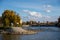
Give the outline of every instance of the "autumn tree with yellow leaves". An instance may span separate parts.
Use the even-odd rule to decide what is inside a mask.
[[[11,10],[5,10],[2,15],[2,18],[3,26],[10,27],[12,25],[16,27],[17,26],[21,26],[20,20],[21,20],[20,16],[16,14],[17,13]]]

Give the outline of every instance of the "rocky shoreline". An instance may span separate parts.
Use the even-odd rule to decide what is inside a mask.
[[[35,31],[22,29],[21,27],[13,27],[9,29],[5,29],[7,30],[1,32],[1,34],[24,34],[22,35],[26,34],[24,35],[32,34],[36,34],[38,32]]]

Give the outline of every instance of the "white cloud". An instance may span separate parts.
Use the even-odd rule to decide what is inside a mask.
[[[46,10],[47,13],[48,11],[48,13],[52,11],[50,10]]]
[[[50,12],[52,11],[52,5],[43,5],[44,10],[49,13]]]
[[[43,16],[45,19],[50,19],[52,17],[50,16],[45,16],[47,15]]]
[[[43,15],[39,12],[31,11],[27,10],[23,10],[24,13],[25,11],[25,13],[30,15],[30,17],[27,17],[31,20],[35,20],[38,21],[39,20],[43,20],[47,21],[51,19],[51,17],[47,15]]]
[[[27,13],[28,12],[29,13],[31,11],[28,10],[24,10],[22,11]]]
[[[46,6],[51,8],[53,6],[50,5],[48,5]]]
[[[41,13],[33,11],[25,10],[22,11],[29,14],[29,15],[41,18],[43,15]]]
[[[44,16],[44,20],[47,21],[51,20],[51,16]]]

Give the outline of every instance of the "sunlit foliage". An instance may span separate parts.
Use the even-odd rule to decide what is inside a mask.
[[[20,16],[16,14],[17,13],[11,10],[5,10],[2,15],[2,21],[4,26],[8,27],[13,26],[18,27],[16,26],[21,26],[20,21],[21,20]]]

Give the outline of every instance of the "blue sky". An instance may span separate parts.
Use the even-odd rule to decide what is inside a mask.
[[[4,11],[4,10],[8,10],[6,9],[11,10],[17,11],[15,12],[18,13],[21,17],[23,21],[35,20],[36,21],[57,21],[57,19],[60,15],[60,0],[0,0],[0,14],[1,16]]]

